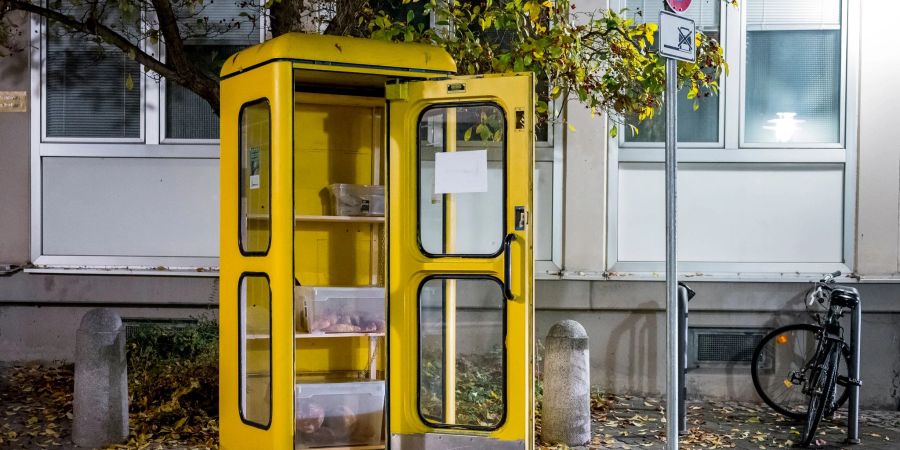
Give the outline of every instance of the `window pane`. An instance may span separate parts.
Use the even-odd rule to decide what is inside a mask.
[[[222,2],[207,2],[203,5],[193,9],[185,7],[178,9],[179,25],[182,35],[187,37],[185,41],[185,50],[189,59],[213,76],[217,76],[225,59],[243,48],[259,42],[259,30],[255,23],[241,13],[254,14],[251,7],[243,8],[240,3],[226,0]],[[218,117],[206,101],[191,91],[174,83],[167,82],[165,89],[166,104],[165,129],[166,138],[181,139],[219,139],[219,122]]]
[[[499,252],[503,236],[503,226],[505,170],[505,141],[506,120],[501,109],[493,105],[440,107],[427,110],[419,121],[419,237],[422,248],[427,254],[492,255]]]
[[[219,139],[219,122],[218,117],[207,102],[195,93],[177,84],[167,82],[165,90],[166,94],[166,137],[178,139]]]
[[[242,276],[239,288],[240,372],[240,414],[244,420],[265,427],[270,423],[271,414],[271,293],[268,278],[260,275]]]
[[[270,111],[268,101],[264,100],[244,106],[241,111],[239,132],[241,165],[239,189],[240,205],[240,243],[242,252],[254,254],[266,254],[269,247],[271,231],[270,188],[271,173],[270,152]]]
[[[747,0],[747,10],[745,120],[743,132],[744,141],[748,143],[787,144],[796,143],[811,144],[840,143],[841,73],[841,0]]]
[[[112,46],[98,43],[81,35],[74,35],[65,31],[61,25],[51,22],[47,31],[46,76],[46,133],[48,137],[113,138],[141,138],[141,73],[139,64]]]
[[[701,96],[696,99],[700,109],[694,110],[694,99],[687,99],[688,86],[678,90],[678,141],[683,142],[703,143],[710,142],[718,142],[719,134],[719,96]],[[683,15],[695,21],[698,30],[702,31],[713,39],[720,40],[720,0],[702,0],[693,2],[690,8]],[[629,127],[624,127],[622,134],[625,142],[644,143],[664,142],[666,133],[665,126],[666,107],[664,106],[658,110],[653,118],[639,122],[635,120],[626,120],[637,127],[640,133],[633,135]],[[659,14],[663,7],[664,2],[655,0],[627,0],[628,16],[639,22],[658,23]]]
[[[206,100],[193,92],[175,83],[167,82],[165,87],[166,103],[166,138],[183,139],[219,139],[219,118],[214,112]],[[245,47],[243,46],[215,45],[186,45],[185,50],[191,60],[199,63],[212,74],[217,74],[224,59]]]
[[[747,35],[745,122],[744,136],[747,143],[836,143],[840,141],[841,34],[839,30],[781,30],[777,31],[749,31]]]
[[[694,100],[686,98],[690,87],[679,90],[677,107],[678,111],[678,141],[696,143],[717,142],[719,134],[719,96],[700,96],[696,99],[699,106],[698,110],[693,110]],[[625,127],[622,131],[626,142],[639,142],[643,143],[664,142],[666,136],[665,121],[666,107],[662,106],[653,117],[640,122],[635,120],[627,122],[637,126],[639,131],[637,135],[633,135],[629,127]]]
[[[505,403],[505,302],[499,282],[492,279],[429,279],[421,287],[419,300],[420,314],[419,407],[422,417],[434,424],[444,424],[475,428],[496,428],[504,417]]]

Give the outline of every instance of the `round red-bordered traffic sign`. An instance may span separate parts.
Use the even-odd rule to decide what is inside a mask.
[[[691,4],[691,0],[666,0],[667,4],[676,12],[683,12],[688,9]]]

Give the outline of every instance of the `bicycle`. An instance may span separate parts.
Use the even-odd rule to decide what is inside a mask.
[[[850,363],[850,349],[843,338],[843,329],[840,323],[841,317],[858,306],[859,294],[855,288],[836,285],[834,279],[842,273],[838,271],[824,276],[807,294],[806,303],[808,309],[817,304],[825,307],[825,314],[813,313],[816,324],[792,324],[775,329],[762,338],[754,351],[751,366],[751,373],[755,389],[765,403],[786,417],[804,421],[800,445],[808,446],[812,441],[819,423],[823,416],[830,416],[846,402],[849,396],[848,385],[858,384],[858,380],[851,380],[847,374]]]

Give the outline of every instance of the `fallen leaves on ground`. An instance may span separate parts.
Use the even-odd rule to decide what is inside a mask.
[[[0,405],[3,405],[3,412],[0,416],[0,448],[53,448],[68,445],[68,437],[70,433],[72,413],[72,391],[73,369],[71,365],[39,365],[34,364],[4,368],[3,372],[8,376],[0,377]]]

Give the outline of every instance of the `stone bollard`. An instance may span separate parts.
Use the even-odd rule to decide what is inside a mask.
[[[128,434],[128,416],[127,373],[125,353],[125,335],[121,318],[113,311],[103,308],[89,310],[83,317],[76,336],[74,407],[74,417],[72,435],[73,442],[80,447],[96,448],[124,442]]]
[[[565,444],[569,446],[583,446],[591,440],[590,389],[588,336],[583,326],[574,320],[565,320],[557,323],[550,330],[545,340],[543,401],[542,408],[542,441],[552,444]]]

